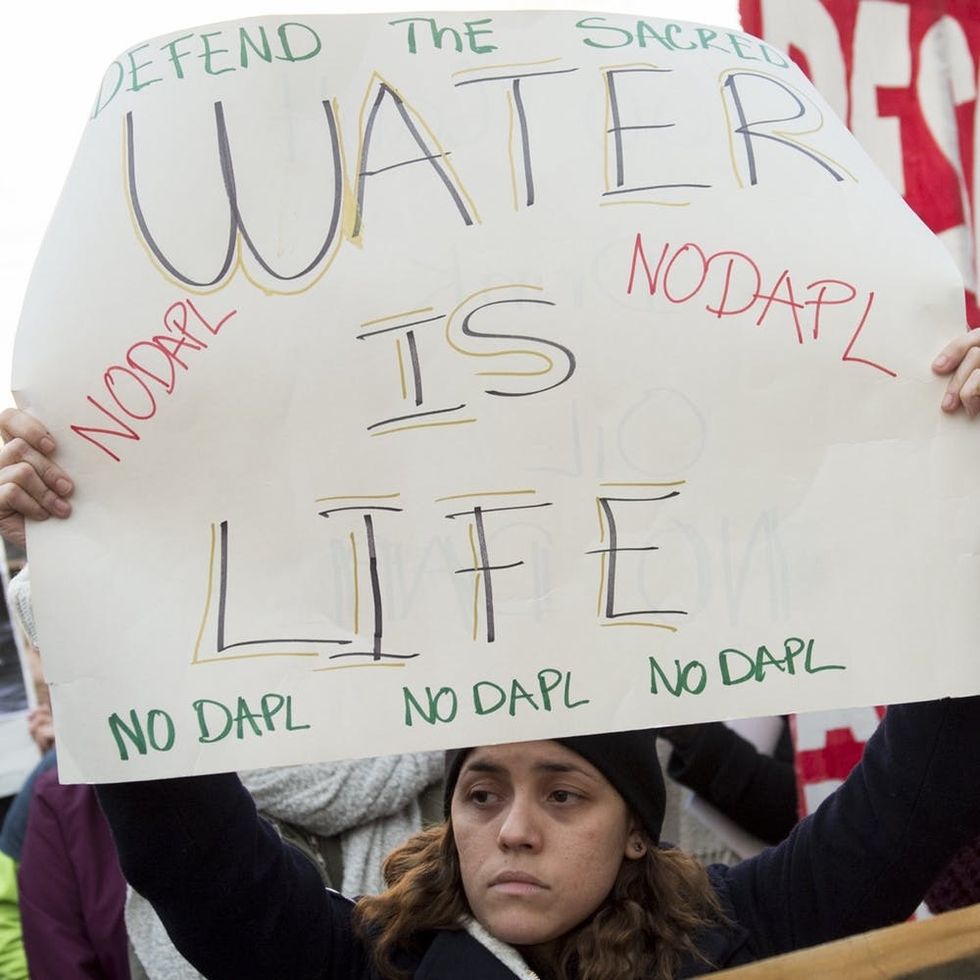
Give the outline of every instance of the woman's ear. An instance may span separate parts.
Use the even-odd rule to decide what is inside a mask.
[[[637,827],[635,821],[632,821],[628,832],[625,847],[625,857],[630,860],[638,860],[646,855],[648,848],[647,844],[642,834]]]

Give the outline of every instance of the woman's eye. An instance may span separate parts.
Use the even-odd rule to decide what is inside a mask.
[[[563,804],[572,802],[580,798],[579,794],[569,790],[561,789],[556,789],[551,792],[551,798],[555,803]]]
[[[470,801],[478,806],[484,806],[493,802],[495,795],[488,790],[484,789],[472,789],[469,794]]]

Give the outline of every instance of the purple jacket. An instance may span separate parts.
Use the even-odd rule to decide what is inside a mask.
[[[24,943],[32,980],[59,980],[89,978],[104,980],[129,980],[128,947],[124,918],[126,887],[110,832],[91,785],[59,785],[56,767],[38,776],[31,802],[18,877]]]

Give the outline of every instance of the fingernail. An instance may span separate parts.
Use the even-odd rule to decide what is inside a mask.
[[[51,510],[58,516],[65,517],[69,516],[72,507],[65,500],[58,499],[52,503]]]
[[[59,495],[64,496],[71,492],[72,488],[71,482],[66,477],[58,479],[54,488]]]
[[[42,452],[47,455],[53,453],[56,447],[53,439],[49,436],[46,435],[41,438],[39,445]]]
[[[947,393],[942,400],[942,409],[946,411],[952,410],[957,405],[957,399],[955,395],[951,393]]]

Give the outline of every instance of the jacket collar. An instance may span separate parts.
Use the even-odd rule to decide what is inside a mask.
[[[458,980],[462,975],[468,980],[527,980],[535,977],[525,965],[526,974],[516,972],[470,932],[461,930],[439,930],[422,959],[415,973],[415,980]],[[509,947],[503,947],[516,957],[515,966],[522,963],[514,950]]]

